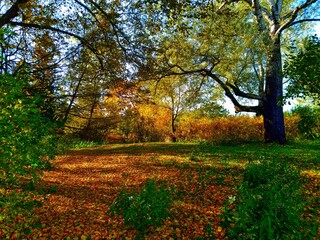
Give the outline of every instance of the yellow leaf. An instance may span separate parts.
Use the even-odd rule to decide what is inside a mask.
[[[217,230],[219,232],[223,231],[222,230],[222,227],[220,225]]]
[[[81,240],[86,240],[87,238],[87,236],[85,235],[81,235],[81,239],[80,237]]]

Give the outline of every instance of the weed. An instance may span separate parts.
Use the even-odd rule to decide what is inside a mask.
[[[158,186],[155,179],[148,179],[146,183],[144,188],[138,193],[134,191],[129,191],[125,189],[121,190],[109,210],[112,215],[116,214],[122,216],[125,224],[143,233],[145,232],[149,226],[158,226],[162,224],[166,219],[169,215],[169,211],[170,206],[173,202],[170,191],[162,184]]]

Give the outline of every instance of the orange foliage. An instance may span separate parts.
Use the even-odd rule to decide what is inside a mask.
[[[127,142],[157,142],[164,141],[167,135],[169,135],[170,129],[170,111],[167,109],[156,105],[146,104],[143,104],[135,106],[134,113],[128,116],[126,116],[126,120],[120,126],[122,133],[126,133],[124,138],[125,138]]]
[[[213,118],[215,119],[205,118],[196,119],[192,118],[186,118],[181,121],[177,133],[179,138],[190,141],[191,140],[206,140],[214,142],[242,142],[263,141],[264,132],[263,121],[263,117],[235,116],[228,116],[230,117]],[[285,122],[286,130],[288,139],[293,139],[297,137],[297,125],[300,119],[296,117],[286,117]]]
[[[137,106],[137,108],[139,112],[142,117],[150,119],[153,123],[153,130],[164,134],[169,134],[170,132],[170,125],[171,111],[168,109],[160,106],[148,104],[150,105],[141,105]]]

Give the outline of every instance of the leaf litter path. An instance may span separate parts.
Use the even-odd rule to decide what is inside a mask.
[[[161,227],[155,228],[150,228],[145,239],[209,239],[214,236],[218,239],[224,239],[224,231],[219,225],[219,212],[226,199],[234,192],[235,187],[239,180],[241,169],[227,169],[217,163],[213,166],[199,162],[190,161],[190,153],[195,150],[195,145],[187,144],[180,145],[172,144],[137,144],[133,145],[113,145],[95,148],[78,149],[70,150],[66,155],[57,157],[54,163],[54,169],[45,172],[42,185],[46,189],[52,189],[57,186],[56,190],[44,195],[44,205],[35,211],[35,216],[40,216],[41,228],[33,229],[31,235],[20,235],[20,238],[30,239],[134,239],[138,232],[123,225],[123,218],[110,216],[108,210],[120,189],[124,187],[129,188],[139,188],[148,178],[156,177],[158,181],[167,183],[174,193],[175,201],[171,209],[171,215]]]
[[[35,213],[41,220],[42,228],[36,229],[27,239],[135,239],[138,233],[130,228],[123,226],[123,219],[119,217],[113,217],[108,214],[108,210],[119,191],[124,187],[129,188],[141,187],[147,179],[155,177],[158,181],[167,183],[174,193],[175,201],[171,209],[171,217],[159,228],[150,228],[145,238],[150,239],[224,239],[225,230],[220,227],[219,218],[220,209],[229,197],[236,194],[236,186],[241,181],[242,167],[238,165],[223,164],[220,155],[204,156],[204,159],[194,154],[198,154],[196,145],[188,144],[133,144],[131,145],[111,145],[103,147],[71,150],[67,155],[58,157],[53,171],[45,172],[43,184],[45,188],[57,186],[57,191],[45,195],[44,206]],[[311,186],[316,187],[318,181],[313,181],[308,184],[312,194],[318,191],[311,191]],[[314,215],[314,203],[311,211]]]

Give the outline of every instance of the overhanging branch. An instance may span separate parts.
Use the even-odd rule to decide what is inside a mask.
[[[238,112],[250,112],[261,113],[262,111],[262,107],[260,106],[245,106],[239,103],[239,101],[235,98],[234,94],[240,97],[257,100],[262,100],[263,98],[257,95],[243,92],[237,87],[236,86],[229,83],[224,83],[216,74],[212,73],[212,69],[208,70],[207,69],[187,70],[178,65],[171,65],[170,64],[171,68],[176,68],[180,70],[180,72],[171,72],[165,75],[165,76],[176,75],[199,74],[209,77],[216,81],[222,88],[224,91],[226,96],[231,100],[235,107],[235,111]],[[234,93],[231,92],[231,88]]]
[[[101,66],[102,68],[103,66],[103,61],[99,56],[95,48],[93,48],[91,44],[85,38],[73,33],[72,32],[61,29],[47,25],[45,25],[29,23],[20,22],[10,21],[9,24],[13,26],[18,26],[28,28],[32,28],[42,30],[49,30],[55,32],[61,33],[75,38],[77,39],[93,53],[97,58]]]
[[[296,21],[295,21],[290,24],[289,24],[287,28],[288,28],[296,24],[299,24],[305,22],[313,22],[320,21],[320,19],[304,19]]]
[[[234,105],[236,113],[237,112],[250,112],[261,113],[262,111],[262,107],[260,106],[245,106],[239,103],[239,102],[232,93],[229,88],[227,84],[226,84],[215,74],[207,70],[203,70],[207,76],[208,76],[215,80],[223,89],[227,97],[231,100]]]
[[[235,94],[236,96],[243,97],[249,99],[257,100],[261,100],[263,99],[262,97],[255,94],[247,93],[240,90],[237,86],[232,84],[228,82],[225,85],[231,88]]]

